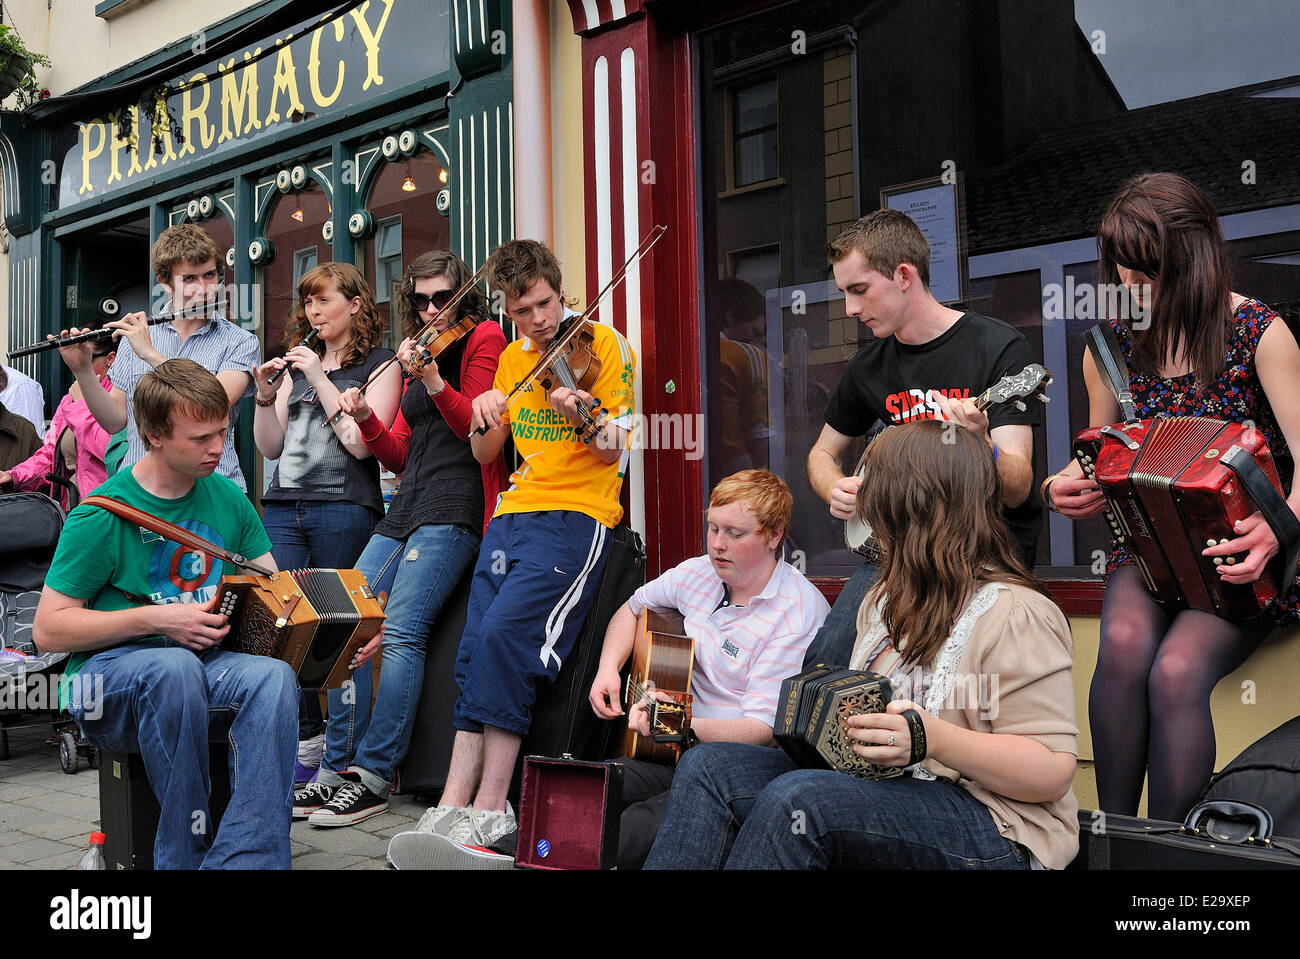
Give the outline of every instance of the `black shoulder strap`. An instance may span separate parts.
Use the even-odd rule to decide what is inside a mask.
[[[1137,422],[1132,395],[1129,389],[1129,373],[1120,348],[1107,324],[1096,324],[1085,333],[1085,341],[1100,375],[1119,402],[1124,422]]]
[[[1300,523],[1279,492],[1253,458],[1241,448],[1235,445],[1220,457],[1220,462],[1236,474],[1277,538],[1282,564],[1279,592],[1284,594],[1290,587],[1297,571],[1297,563],[1300,559]]]

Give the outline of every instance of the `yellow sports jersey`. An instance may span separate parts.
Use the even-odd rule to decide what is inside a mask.
[[[501,495],[494,515],[568,509],[579,512],[610,528],[623,517],[619,494],[629,458],[626,449],[615,463],[603,463],[576,437],[566,417],[554,410],[540,384],[535,381],[514,400],[503,418],[509,425],[522,465],[511,475],[509,488]],[[636,358],[626,339],[610,326],[593,322],[595,353],[602,367],[591,393],[609,411],[608,418],[628,431],[632,426]],[[541,351],[529,338],[522,338],[509,344],[501,356],[493,387],[506,394],[534,367]]]

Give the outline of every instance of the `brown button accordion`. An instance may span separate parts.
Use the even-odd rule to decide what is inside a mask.
[[[872,672],[830,668],[822,663],[784,680],[779,694],[774,739],[801,768],[833,769],[861,778],[880,780],[903,775],[904,767],[870,764],[855,752],[846,721],[852,715],[884,712],[893,695],[888,677]]]
[[[385,618],[381,603],[371,591],[363,574],[355,569],[301,569],[269,575],[228,575],[220,581],[215,611],[230,618],[231,631],[223,645],[234,652],[278,657],[294,668],[303,689],[341,688],[350,675],[349,666],[357,650],[377,634]]]
[[[1290,584],[1295,572],[1295,517],[1285,505],[1278,476],[1262,432],[1249,426],[1196,417],[1159,417],[1149,420],[1083,430],[1075,439],[1075,455],[1085,475],[1096,482],[1107,501],[1106,517],[1115,538],[1133,557],[1151,595],[1160,602],[1208,611],[1229,619],[1247,619],[1256,616]],[[1237,536],[1233,525],[1258,511],[1262,512],[1279,539],[1280,549],[1255,582],[1237,585],[1221,581],[1218,566],[1236,564],[1237,557],[1205,557],[1201,550]]]

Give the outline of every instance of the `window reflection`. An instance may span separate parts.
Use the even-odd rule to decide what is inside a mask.
[[[1044,309],[1051,295],[1096,284],[1096,225],[1116,186],[1135,173],[1165,169],[1182,173],[1207,190],[1219,210],[1234,262],[1234,289],[1272,305],[1296,330],[1300,307],[1300,176],[1282,131],[1300,129],[1299,6],[1288,0],[1247,0],[1227,8],[1211,0],[1077,0],[1072,5],[919,1],[863,9],[849,0],[819,0],[800,5],[800,28],[810,40],[803,54],[791,51],[788,9],[769,10],[698,34],[704,333],[710,486],[734,464],[764,456],[796,493],[791,545],[804,551],[809,574],[844,575],[857,561],[843,549],[842,529],[806,482],[806,456],[822,427],[825,402],[848,360],[870,334],[843,313],[842,300],[828,280],[824,245],[861,214],[877,208],[881,191],[959,172],[966,200],[959,235],[968,258],[967,307],[1019,328],[1055,379],[1043,426],[1034,434],[1037,479],[1068,462],[1073,434],[1088,422],[1081,370],[1084,331],[1104,317],[1072,306],[1060,316]],[[1048,575],[1093,577],[1093,559],[1106,543],[1104,524],[1051,517],[1038,544],[1038,564]],[[738,334],[733,325],[763,301],[763,321]],[[758,415],[757,382],[766,385],[765,419]],[[858,442],[841,465],[847,472],[862,447]],[[772,180],[761,190],[735,191],[735,187]]]

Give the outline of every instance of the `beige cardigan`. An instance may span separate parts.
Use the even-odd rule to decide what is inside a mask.
[[[975,621],[957,665],[957,678],[945,708],[936,710],[941,719],[964,728],[982,732],[1028,736],[1054,751],[1078,755],[1072,678],[1073,652],[1070,629],[1062,612],[1050,599],[1029,588],[1014,584],[999,584],[992,605]],[[1046,803],[1028,803],[1002,797],[930,758],[920,768],[966,789],[988,808],[1002,835],[1027,847],[1046,868],[1062,869],[1075,857],[1078,847],[1078,804],[1071,787],[1062,799]],[[858,613],[858,640],[852,661],[856,662],[870,650],[861,648],[869,639],[876,616],[875,607],[865,602]],[[964,694],[982,685],[993,697]]]

